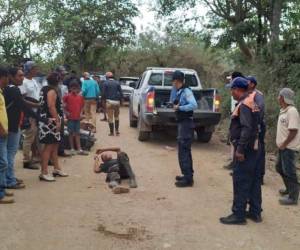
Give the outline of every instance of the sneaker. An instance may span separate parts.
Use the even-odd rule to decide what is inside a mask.
[[[125,187],[119,186],[115,187],[112,189],[112,191],[114,194],[118,194],[129,193],[130,191],[130,189]]]
[[[13,198],[8,197],[4,196],[1,200],[0,198],[0,204],[11,204],[15,202]]]
[[[24,189],[26,187],[24,183],[18,183],[18,181],[15,185],[6,187],[6,189]]]
[[[68,177],[68,174],[63,172],[62,170],[54,170],[53,173],[53,177]]]
[[[46,174],[48,175],[41,174],[39,177],[40,181],[52,182],[56,181],[54,177],[52,175]]]
[[[298,204],[298,200],[291,199],[290,197],[283,197],[285,198],[281,198],[279,201],[280,204],[286,206],[292,205],[296,205]]]
[[[85,151],[81,150],[80,149],[77,153],[78,155],[87,156],[89,155],[89,153]]]
[[[10,191],[6,190],[5,191],[5,196],[8,197],[13,197],[14,195],[14,193]]]
[[[70,150],[70,155],[75,156],[76,155],[76,151],[73,149]]]

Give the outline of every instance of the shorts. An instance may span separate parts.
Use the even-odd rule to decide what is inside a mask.
[[[68,120],[67,125],[69,134],[70,133],[74,133],[79,134],[80,132],[80,120]]]

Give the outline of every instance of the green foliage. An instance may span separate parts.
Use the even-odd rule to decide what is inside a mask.
[[[40,17],[40,27],[44,34],[45,42],[52,42],[56,49],[60,47],[66,63],[75,63],[80,64],[80,68],[88,67],[93,64],[95,60],[95,56],[105,48],[109,46],[121,46],[129,43],[134,33],[135,28],[131,19],[137,15],[137,8],[128,0],[115,1],[83,0],[55,0],[44,4],[42,14]]]

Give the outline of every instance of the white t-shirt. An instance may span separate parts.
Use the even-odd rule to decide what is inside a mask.
[[[284,142],[287,138],[289,134],[289,130],[298,130],[298,132],[295,138],[288,144],[287,148],[293,150],[298,151],[300,147],[300,121],[299,114],[297,110],[294,106],[289,106],[285,109],[281,109],[280,112],[278,120],[277,130],[276,143],[279,148]]]
[[[233,99],[235,98],[231,97],[231,113],[233,113],[234,109],[235,111],[236,105],[238,102],[235,100]]]
[[[37,80],[31,79],[32,80],[25,78],[22,85],[19,87],[21,92],[21,94],[34,99],[38,101],[39,100],[41,87],[40,86],[36,81]]]

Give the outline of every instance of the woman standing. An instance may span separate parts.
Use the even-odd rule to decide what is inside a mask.
[[[42,152],[42,162],[40,180],[50,182],[55,181],[55,176],[62,177],[67,177],[68,175],[62,171],[59,165],[58,160],[58,148],[61,137],[60,131],[61,129],[61,119],[63,119],[63,113],[61,105],[61,101],[58,95],[59,74],[55,73],[51,73],[47,78],[48,86],[43,87],[40,94],[40,113],[41,117],[49,119],[49,123],[48,124],[40,122],[39,127],[39,135],[40,143],[44,145]],[[48,170],[48,163],[51,158],[54,168],[53,175],[49,175]]]

